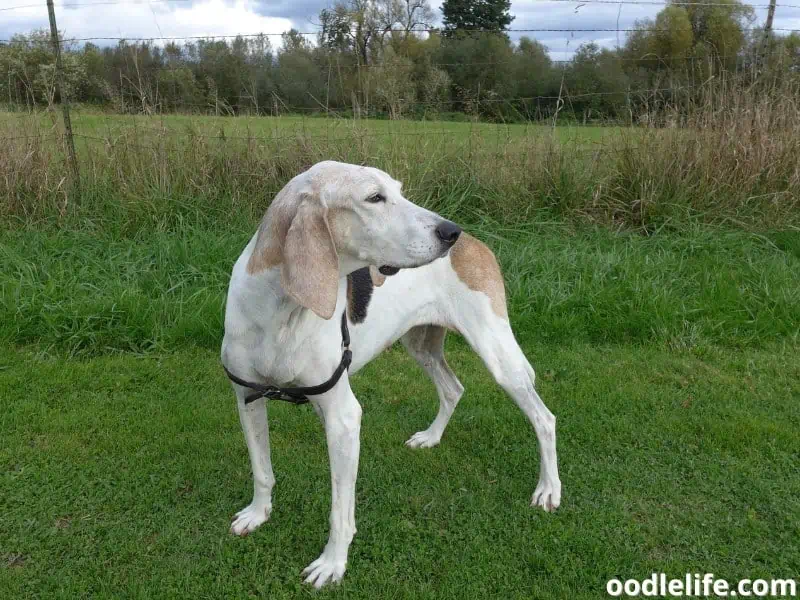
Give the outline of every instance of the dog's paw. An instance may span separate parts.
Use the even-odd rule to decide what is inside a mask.
[[[430,448],[438,445],[441,439],[441,433],[433,432],[430,430],[421,431],[416,433],[409,439],[405,443],[405,445],[411,448]]]
[[[553,512],[559,507],[561,498],[561,484],[559,480],[553,482],[548,480],[539,482],[532,496],[531,506],[539,506],[547,512]]]
[[[271,506],[265,505],[250,504],[247,507],[240,511],[233,517],[230,532],[235,535],[244,537],[257,528],[269,519],[271,511]]]
[[[321,556],[302,571],[302,575],[307,575],[304,581],[318,589],[329,583],[339,582],[342,578],[346,569],[346,561],[330,559],[324,551]]]

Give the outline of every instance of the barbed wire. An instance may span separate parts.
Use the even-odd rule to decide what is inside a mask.
[[[415,132],[354,132],[346,136],[332,137],[328,134],[312,134],[296,132],[292,135],[270,136],[241,136],[198,134],[194,133],[181,135],[175,130],[159,130],[159,133],[168,134],[170,138],[177,139],[181,138],[196,139],[241,140],[249,142],[276,142],[297,141],[301,142],[312,141],[338,142],[390,136],[394,137],[427,138],[431,136],[449,137],[462,140],[464,145],[470,144],[469,137],[465,135],[464,131],[446,130]],[[74,137],[90,142],[96,142],[113,147],[120,146],[164,152],[166,146],[144,143],[138,139],[132,140],[124,135],[115,138],[74,132]],[[597,142],[587,142],[588,146],[570,146],[567,151],[572,155],[590,155],[597,156],[611,154],[636,152],[637,148],[616,148]],[[0,137],[0,141],[31,140],[37,139],[43,141],[58,140],[62,136],[42,134],[21,136]],[[472,151],[482,156],[488,155],[505,156],[510,152],[517,152],[514,148],[507,147],[496,151],[486,148]],[[498,143],[501,139],[522,141],[526,136],[498,136]],[[260,174],[237,170],[236,174],[255,176]],[[631,124],[619,122],[614,124]]]
[[[155,111],[153,116],[168,114],[163,111],[173,111],[183,109],[200,109],[205,115],[213,111],[219,116],[236,116],[238,112],[256,109],[258,115],[280,115],[310,113],[316,114],[325,113],[335,116],[343,112],[369,112],[366,107],[335,104],[324,104],[309,93],[310,98],[317,102],[316,106],[288,104],[277,93],[265,93],[259,102],[248,96],[241,96],[233,103],[229,98],[221,102],[211,99],[201,102],[175,100],[168,94],[148,89],[144,92],[132,89],[121,92],[124,115],[145,115],[147,109]],[[548,94],[504,97],[464,97],[442,100],[419,100],[412,98],[399,98],[392,100],[410,112],[419,107],[447,106],[460,107],[467,105],[477,106],[499,104],[514,104],[561,100],[568,101],[593,97],[650,98],[708,87],[708,82],[694,84],[675,85],[668,87],[646,87],[631,89],[571,93],[567,87],[561,95]],[[30,113],[4,113],[6,120],[31,116],[35,118],[47,114],[47,109]],[[129,107],[144,106],[143,110],[133,113],[124,111],[125,98]],[[177,69],[155,69],[147,73],[156,77],[159,72],[169,72]]]
[[[13,141],[35,139],[57,139],[61,136],[50,134],[35,134],[33,135],[14,136],[6,137],[0,137],[0,141]]]
[[[59,39],[59,44],[102,41],[131,42],[143,42],[212,41],[234,39],[248,39],[264,37],[277,37],[286,35],[288,31],[283,32],[266,32],[213,35],[129,37],[123,36],[99,36],[63,38]],[[505,30],[501,33],[632,33],[636,32],[659,33],[670,33],[671,29],[642,27],[643,28],[535,28],[513,29]],[[372,34],[401,33],[440,33],[443,31],[435,28],[417,29],[392,29],[388,30],[376,28],[365,32]],[[12,44],[19,43],[50,45],[50,40],[35,40],[16,38],[0,39],[0,43]],[[486,34],[497,35],[496,31],[477,29],[460,29],[459,32],[470,34]],[[780,28],[772,27],[771,32],[800,32],[800,28]],[[743,27],[739,29],[744,32],[763,31],[764,27]],[[320,31],[310,32],[295,32],[296,35],[307,36],[314,36],[319,35]]]
[[[348,136],[331,137],[327,134],[313,134],[306,132],[295,131],[289,135],[278,135],[274,136],[254,135],[209,134],[194,132],[181,132],[172,129],[150,128],[153,130],[170,136],[179,137],[222,140],[259,141],[278,141],[295,140],[299,138],[316,139],[324,139],[328,141],[351,141],[355,138],[392,137],[415,137],[435,135],[463,135],[463,133],[451,130],[428,130],[419,132],[397,131],[387,131],[375,132],[357,131]],[[111,137],[102,137],[79,133],[74,133],[75,137],[79,137],[101,141],[112,142]]]
[[[531,102],[541,100],[562,100],[595,97],[620,96],[643,97],[668,92],[675,92],[703,88],[707,84],[694,84],[659,88],[622,89],[617,91],[570,93],[566,92],[561,95],[548,95],[520,96],[496,98],[466,98],[451,100],[439,100],[421,101],[414,99],[399,98],[394,101],[405,106],[416,107],[471,104],[478,105],[486,104]],[[280,106],[285,110],[277,111],[281,113],[304,112],[340,112],[357,110],[352,106],[333,106],[329,108],[323,105],[316,107],[289,105],[281,102]],[[171,108],[193,107],[198,108],[215,109],[216,105],[212,102],[201,103],[183,102],[172,102],[168,99],[150,101],[152,106],[167,106]],[[250,106],[246,101],[241,104]],[[262,105],[269,104],[266,100]]]
[[[605,92],[588,92],[575,94],[504,97],[459,98],[445,100],[419,101],[400,98],[394,101],[409,107],[444,106],[484,105],[501,103],[508,104],[558,100],[569,101],[582,98],[609,96],[626,97],[640,97],[700,88],[703,84],[675,86],[666,88],[623,89]],[[211,36],[107,37],[103,36],[60,39],[60,43],[99,41],[138,42],[206,40],[249,38],[285,35],[285,33],[259,33]],[[159,97],[157,91],[154,99],[146,99],[144,104],[154,107],[174,109],[197,107],[205,110],[232,114],[252,106],[245,96],[240,96],[238,101],[228,98],[221,104],[210,101],[202,103],[172,102],[168,95]],[[674,64],[739,59],[746,59],[748,55],[660,57],[654,56],[622,56],[618,53],[608,59],[615,62]],[[506,30],[502,33],[604,33],[645,31],[650,32],[669,32],[670,30],[645,27],[630,28],[518,28]],[[662,4],[702,6],[732,6],[726,2],[708,2],[637,0],[544,0],[551,2],[573,2],[580,6],[587,4]],[[309,94],[319,106],[289,106],[278,96],[274,97],[280,102],[276,115],[297,112],[334,113],[348,111],[359,112],[359,107],[335,105],[332,109]],[[327,62],[316,60],[316,67],[340,70],[381,70],[412,66],[410,62],[389,61],[370,64],[344,64]],[[457,67],[523,65],[518,55],[514,60],[494,61],[425,63],[429,67]],[[442,33],[440,28],[378,28],[367,30],[375,33]],[[143,67],[143,71],[152,76],[162,72],[173,72],[187,68],[190,62],[182,56],[176,62],[178,67]],[[105,0],[94,2],[65,3],[57,6],[71,7],[130,3],[116,0]],[[122,90],[122,97],[134,98],[137,104],[142,101],[141,91]],[[480,29],[459,30],[468,34],[496,34],[499,32]],[[23,42],[49,44],[43,40],[12,39],[0,41],[8,43]],[[550,64],[574,64],[574,59],[555,60],[547,58]],[[800,32],[800,29],[775,28],[771,31]],[[32,4],[4,8],[0,10],[42,6]],[[189,0],[150,0],[150,2],[180,2]],[[764,31],[759,27],[748,27],[741,31]],[[315,32],[298,32],[299,35],[319,35]],[[271,99],[268,95],[262,105],[269,105]],[[786,4],[778,4],[783,7],[800,7]],[[749,5],[757,8],[762,5]]]

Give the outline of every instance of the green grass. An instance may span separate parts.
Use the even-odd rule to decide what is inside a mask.
[[[525,418],[492,382],[477,358],[455,339],[448,346],[448,359],[468,389],[438,449],[411,451],[402,442],[433,419],[436,402],[433,387],[404,353],[394,348],[354,378],[354,388],[364,407],[357,512],[358,529],[343,584],[319,595],[301,585],[300,570],[317,557],[327,537],[329,478],[323,432],[311,409],[279,404],[269,406],[273,454],[278,481],[272,520],[246,539],[235,539],[226,532],[231,514],[249,502],[251,487],[248,461],[232,397],[215,351],[185,349],[166,355],[101,357],[80,361],[45,356],[35,349],[0,351],[0,394],[6,400],[0,421],[1,598],[305,597],[380,598],[602,598],[608,578],[710,572],[725,578],[794,576],[800,563],[800,470],[800,367],[795,350],[779,346],[748,351],[711,349],[702,356],[639,346],[527,343],[523,346],[539,371],[539,393],[558,416],[560,461],[564,495],[562,508],[551,516],[528,506],[539,465],[535,437]]]
[[[757,347],[780,341],[797,343],[800,329],[800,231],[761,235],[694,227],[681,232],[648,237],[550,225],[514,230],[478,223],[468,229],[483,237],[496,252],[506,274],[512,318],[521,338],[554,342],[647,343],[680,349],[716,344],[731,347]],[[73,231],[50,233],[29,230],[4,233],[0,247],[0,341],[12,344],[35,344],[69,354],[98,354],[114,351],[151,352],[191,346],[215,348],[219,345],[225,294],[231,266],[251,235],[252,224],[236,231],[224,226],[215,231],[189,227],[175,231],[143,233],[133,240],[117,238],[113,232]]]
[[[323,157],[377,165],[404,181],[408,197],[463,224],[495,250],[506,276],[512,326],[539,375],[536,387],[557,416],[564,499],[556,516],[529,508],[539,460],[531,427],[460,339],[451,335],[447,357],[468,390],[439,448],[412,452],[402,442],[429,423],[437,410],[434,389],[406,354],[395,347],[352,380],[365,411],[355,539],[346,580],[323,597],[601,598],[607,579],[712,572],[727,579],[794,576],[800,568],[800,359],[800,241],[794,129],[770,136],[752,119],[694,131],[570,129],[455,123],[324,120],[109,117],[80,113],[76,129],[98,139],[80,141],[81,191],[71,187],[59,145],[45,139],[0,145],[0,511],[0,598],[296,597],[317,595],[301,585],[299,571],[319,555],[327,536],[329,481],[323,432],[312,410],[281,405],[269,407],[277,484],[272,522],[242,541],[227,535],[228,518],[250,500],[249,464],[229,386],[219,366],[223,305],[230,269],[274,194],[297,172]],[[10,132],[37,131],[29,124]]]
[[[477,223],[472,228],[494,247],[507,275],[512,323],[538,374],[537,389],[557,416],[564,497],[560,512],[550,516],[528,506],[538,471],[537,445],[530,426],[458,336],[448,341],[448,359],[468,390],[438,449],[411,451],[402,442],[431,421],[437,408],[434,389],[405,352],[395,347],[352,379],[364,411],[356,536],[345,581],[322,596],[354,598],[600,598],[608,579],[711,572],[726,578],[793,576],[800,565],[800,453],[800,364],[798,357],[800,234],[790,230],[762,235],[698,227],[648,237],[550,224],[515,230]],[[227,534],[228,518],[250,500],[249,464],[230,389],[219,365],[222,301],[230,266],[249,236],[230,223],[213,231],[191,226],[120,239],[112,230],[2,232],[0,279],[0,491],[0,598],[298,597],[315,595],[301,584],[300,570],[317,557],[326,540],[329,484],[324,436],[313,410],[276,404],[269,408],[277,481],[272,521],[244,540]]]
[[[221,117],[182,115],[160,115],[154,116],[107,114],[78,109],[73,111],[72,123],[76,134],[115,136],[134,131],[147,137],[148,132],[163,131],[181,135],[193,132],[199,135],[238,137],[273,138],[296,136],[327,138],[345,137],[349,140],[354,131],[367,136],[389,137],[445,135],[458,143],[472,136],[503,142],[519,141],[527,137],[539,137],[553,133],[564,143],[574,142],[585,144],[600,142],[625,129],[620,127],[585,126],[562,124],[555,128],[533,123],[517,124],[439,121],[435,120],[405,120],[401,121],[351,118],[292,116],[270,117],[258,116]],[[53,119],[41,115],[36,119],[39,126],[45,128],[52,127]],[[0,113],[0,123],[21,117],[13,113]]]

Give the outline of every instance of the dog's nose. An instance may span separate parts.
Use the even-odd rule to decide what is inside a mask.
[[[442,221],[436,228],[436,233],[440,240],[451,246],[456,243],[462,231],[456,224],[450,221]]]

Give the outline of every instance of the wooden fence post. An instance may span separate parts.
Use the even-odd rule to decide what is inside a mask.
[[[47,0],[52,44],[55,55],[55,90],[60,99],[62,110],[68,159],[73,178],[73,189],[79,192],[80,180],[80,176],[74,143],[73,133],[70,116],[68,99],[63,81],[63,67],[61,57],[61,45],[59,40],[53,0]]]

